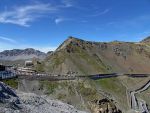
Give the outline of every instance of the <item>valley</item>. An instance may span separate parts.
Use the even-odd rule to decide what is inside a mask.
[[[57,99],[69,104],[73,105],[76,108],[85,111],[94,113],[98,113],[100,110],[104,112],[107,108],[109,104],[109,111],[112,111],[112,113],[122,113],[120,112],[127,113],[132,113],[137,111],[141,111],[141,113],[142,113],[142,109],[140,107],[140,101],[138,103],[137,99],[135,99],[136,107],[137,108],[133,107],[133,98],[135,98],[142,92],[132,95],[133,89],[137,88],[143,84],[144,85],[146,84],[148,79],[147,77],[139,78],[133,78],[125,76],[120,76],[118,77],[104,78],[100,78],[96,80],[93,80],[89,78],[77,78],[74,80],[60,80],[56,81],[50,80],[51,81],[45,80],[34,80],[20,78],[16,79],[17,83],[16,85],[12,85],[15,83],[11,82],[8,82],[11,80],[4,80],[5,83],[13,87],[19,91],[29,93],[34,93],[38,95],[46,95],[54,99]],[[148,110],[149,107],[149,101],[146,100],[149,98],[147,98],[144,103],[147,103],[145,104]],[[133,80],[135,85],[131,85],[134,84],[130,81]],[[145,91],[149,90],[148,86]],[[139,86],[139,80],[141,84]],[[138,99],[139,101],[141,99],[139,97]],[[136,97],[132,97],[135,96],[136,94]],[[119,112],[114,112],[117,111]]]
[[[150,0],[0,0],[0,113],[150,113]]]
[[[2,70],[0,74],[2,82],[11,87],[17,92],[16,95],[23,97],[23,102],[26,106],[27,103],[24,102],[33,101],[34,105],[38,104],[39,108],[42,102],[35,99],[36,100],[31,99],[33,98],[47,99],[43,96],[66,103],[64,106],[72,105],[76,109],[87,113],[149,113],[150,106],[149,99],[149,90],[150,70],[149,72],[150,64],[150,51],[148,41],[144,42],[150,38],[148,38],[138,43],[132,42],[121,42],[117,41],[111,42],[95,42],[87,41],[72,37],[70,37],[62,43],[55,51],[47,53],[47,54],[33,49],[17,50],[7,51],[0,53],[1,57],[1,68]],[[44,108],[45,112],[50,112],[45,110],[47,109],[47,103],[44,103]],[[26,109],[30,109],[32,112],[32,103]],[[5,106],[10,109],[13,110],[11,107]],[[17,110],[20,112],[19,108],[14,108]],[[66,111],[66,113],[70,113],[72,111]],[[9,57],[9,60],[3,59]],[[1,102],[0,106],[3,105]],[[3,90],[0,91],[3,93]],[[25,97],[22,95],[26,95]]]

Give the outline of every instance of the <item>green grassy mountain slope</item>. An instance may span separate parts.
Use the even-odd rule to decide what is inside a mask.
[[[88,74],[107,73],[111,72],[126,73],[150,73],[150,46],[145,43],[141,42],[140,43],[122,42],[118,42],[118,41],[106,43],[104,42],[94,42],[86,41],[79,39],[71,37],[62,43],[58,49],[46,58],[44,62],[45,70],[51,73],[58,74],[74,73],[83,74]]]

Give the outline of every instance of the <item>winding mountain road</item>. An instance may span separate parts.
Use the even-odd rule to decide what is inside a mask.
[[[138,102],[139,100],[139,108],[142,113],[149,113],[148,108],[147,110],[146,102],[143,100],[139,99]]]
[[[132,91],[130,92],[131,98],[131,105],[132,109],[134,109],[136,111],[140,111],[142,113],[150,113],[148,110],[146,103],[144,100],[136,98],[136,96],[135,95],[140,93],[146,90],[150,87],[150,79],[144,86],[139,89],[135,90],[136,91]]]

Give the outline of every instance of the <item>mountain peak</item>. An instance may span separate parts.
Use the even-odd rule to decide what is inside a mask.
[[[57,48],[57,51],[63,49],[65,49],[68,45],[72,43],[76,43],[84,40],[70,36]]]
[[[72,36],[70,36],[69,35],[68,40],[83,40]]]
[[[143,43],[150,44],[150,36],[147,37],[141,41]]]

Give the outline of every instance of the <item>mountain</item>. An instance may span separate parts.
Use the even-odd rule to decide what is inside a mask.
[[[107,73],[111,73],[115,72],[120,73],[148,73],[150,72],[149,67],[150,69],[150,46],[149,46],[144,42],[146,41],[142,41],[138,43],[132,42],[121,42],[117,41],[109,42],[97,42],[87,41],[72,37],[70,37],[62,43],[52,54],[48,55],[45,60],[42,66],[44,65],[44,70],[51,73],[58,74],[74,73],[83,74],[88,74]],[[149,37],[148,39],[144,39],[147,40],[148,41]]]
[[[52,54],[54,52],[52,51],[48,51],[47,54],[48,55]]]
[[[150,36],[148,36],[148,37],[141,41],[141,43],[150,44]]]
[[[41,51],[30,48],[29,48],[22,50],[20,49],[6,50],[2,52],[0,52],[0,60],[7,60],[11,61],[20,60],[24,60],[34,58],[44,59],[46,57],[46,53],[41,52]]]

